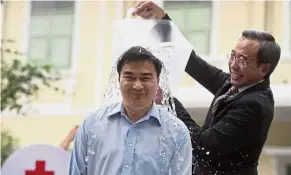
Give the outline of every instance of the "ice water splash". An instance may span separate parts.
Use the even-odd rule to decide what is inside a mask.
[[[109,78],[108,84],[104,94],[104,102],[105,106],[107,106],[114,103],[119,102],[122,100],[120,91],[119,76],[117,70],[117,62],[112,68]]]
[[[175,174],[181,174],[181,167],[188,166],[190,169],[192,166],[192,164],[187,165],[187,163],[189,159],[185,160],[185,159],[184,155],[181,155],[177,150],[181,149],[179,148],[181,141],[181,135],[180,135],[182,130],[181,123],[177,120],[176,116],[170,116],[166,113],[162,111],[160,111],[161,118],[162,117],[165,121],[162,123],[166,124],[162,127],[172,128],[170,130],[164,129],[163,129],[159,139],[160,146],[158,155],[157,159],[164,163],[162,164],[168,166],[159,168],[166,170],[168,175]],[[169,169],[170,164],[170,160],[172,160],[173,156],[175,156],[176,160],[175,164],[172,164],[171,168]],[[172,142],[171,144],[168,143],[169,137],[168,136],[172,137],[171,138]],[[184,127],[184,131],[188,130]],[[172,147],[168,145],[173,145],[173,147]],[[162,172],[158,172],[157,174],[158,174]],[[170,132],[171,133],[166,133],[166,132]],[[174,155],[173,154],[174,151]]]
[[[160,76],[160,80],[159,85],[162,90],[162,105],[167,108],[168,108],[168,110],[172,115],[176,116],[175,107],[173,96],[173,88],[178,88],[172,86],[176,83],[174,83],[170,81],[170,72],[173,72],[171,65],[170,67],[170,62],[173,62],[173,43],[169,42],[166,42],[155,45],[153,45],[149,50],[159,59],[163,62],[163,67]]]
[[[172,115],[176,116],[175,105],[169,81],[169,72],[166,68],[164,64],[160,75],[160,80],[159,85],[162,90],[162,102],[163,107],[167,108],[167,109]]]
[[[112,68],[106,90],[105,89],[104,100],[104,106],[108,106],[114,103],[120,102],[122,101],[122,97],[120,91],[119,76],[117,70],[117,65],[118,59],[117,61]],[[163,107],[166,107],[169,112],[173,115],[176,116],[175,107],[173,96],[171,90],[169,79],[169,72],[164,64],[163,64],[161,72],[160,77],[159,85],[162,90],[162,103]]]
[[[166,20],[153,20],[131,19],[124,20],[116,20],[113,22],[112,33],[112,59],[111,65],[114,65],[121,54],[131,47],[136,46],[140,46],[149,50],[158,58],[162,61],[169,72],[169,79],[171,87],[171,91],[174,95],[177,93],[178,87],[181,81],[187,63],[190,55],[193,48],[192,46],[183,35],[178,28],[172,21]]]

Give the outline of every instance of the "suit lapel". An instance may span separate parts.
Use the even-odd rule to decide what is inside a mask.
[[[241,97],[245,94],[245,91],[242,92],[237,94],[238,95],[231,96],[225,99],[224,102],[225,103],[230,103],[230,102],[240,98]]]
[[[265,89],[269,87],[269,80],[265,80],[261,82],[241,92],[234,96],[232,96],[228,98],[223,102],[225,103],[229,103],[240,98],[244,95],[251,92],[259,90]]]
[[[212,110],[213,106],[215,101],[218,97],[226,92],[227,92],[228,89],[232,86],[230,82],[230,80],[229,78],[217,92],[215,95],[215,96],[208,110],[207,117],[206,115],[205,123],[207,123],[207,125],[204,125],[204,127],[208,127],[208,124],[209,124],[213,123],[211,122],[213,117]]]
[[[269,86],[269,80],[264,80],[264,81],[253,86],[239,93],[235,96],[231,97],[229,97],[226,99],[221,103],[220,104],[219,109],[213,114],[212,115],[211,110],[208,112],[208,116],[207,117],[209,121],[209,127],[213,126],[223,115],[219,115],[219,113],[226,109],[228,105],[229,104],[234,101],[239,99],[240,98],[244,95],[251,92],[268,88]],[[227,92],[230,87],[232,86],[230,82],[231,81],[229,81],[225,83],[225,84],[220,90],[217,94],[214,100],[219,96]],[[213,105],[213,101],[210,108],[211,109],[212,109]]]
[[[223,86],[219,89],[215,96],[215,99],[214,100],[219,96],[224,94],[230,89],[232,85],[231,84],[230,79],[226,80],[226,81]]]
[[[210,117],[212,114],[212,110],[214,103],[218,97],[226,93],[232,85],[231,86],[230,79],[228,79],[224,84],[218,91],[215,95],[214,99],[213,100],[209,109],[208,114]]]

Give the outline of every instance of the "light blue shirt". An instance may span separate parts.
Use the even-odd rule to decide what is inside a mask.
[[[169,175],[191,175],[192,171],[192,152],[191,141],[188,129],[179,119],[171,115],[162,107],[158,106],[154,103],[152,107],[147,114],[135,123],[132,123],[126,115],[122,104],[118,103],[109,106],[95,112],[87,116],[78,130],[75,137],[74,146],[70,161],[69,170],[69,175]]]

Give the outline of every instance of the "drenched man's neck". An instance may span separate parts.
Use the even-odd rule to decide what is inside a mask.
[[[124,104],[123,104],[125,112],[129,119],[134,123],[135,123],[140,119],[146,115],[152,106],[153,104],[152,102],[150,105],[142,109],[137,110],[129,106],[127,106]]]

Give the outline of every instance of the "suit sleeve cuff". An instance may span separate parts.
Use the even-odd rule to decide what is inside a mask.
[[[163,20],[171,20],[171,19],[167,13],[166,14],[162,19]]]

